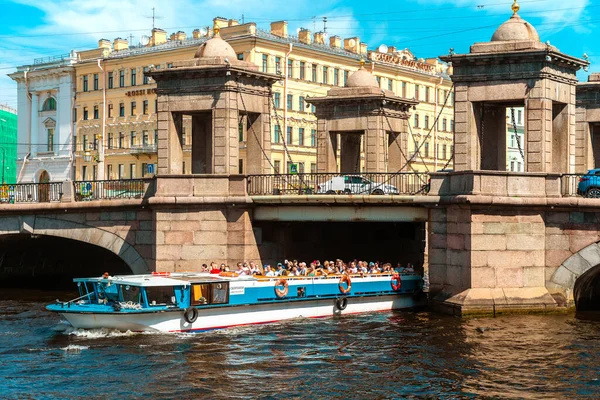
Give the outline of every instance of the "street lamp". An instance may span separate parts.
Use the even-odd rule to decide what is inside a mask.
[[[92,160],[92,156],[90,152],[89,151],[85,151],[84,155],[83,156],[84,161],[86,162],[90,162]]]

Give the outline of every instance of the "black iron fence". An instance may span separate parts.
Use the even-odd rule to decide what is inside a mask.
[[[330,173],[249,175],[247,187],[248,195],[290,195],[323,194],[372,195],[399,195],[426,194],[429,189],[429,173],[404,172],[402,173],[376,173],[348,174]]]
[[[51,202],[56,202],[60,201],[63,195],[63,182],[51,182],[47,183],[32,183],[10,184],[4,184],[0,185],[0,203],[6,203],[11,204],[18,203]]]
[[[141,199],[145,196],[152,181],[151,179],[129,179],[127,180],[111,180],[73,181],[74,187],[75,201],[108,200],[115,199]]]

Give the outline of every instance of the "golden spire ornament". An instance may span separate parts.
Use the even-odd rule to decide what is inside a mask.
[[[517,0],[514,0],[513,4],[512,4],[511,8],[514,14],[515,14],[520,10],[520,6],[517,2]]]
[[[365,64],[365,60],[362,58],[361,57],[359,64],[360,62],[360,69],[363,69]]]

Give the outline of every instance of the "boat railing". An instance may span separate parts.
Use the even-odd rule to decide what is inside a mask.
[[[345,274],[328,274],[326,275],[304,276],[289,276],[285,275],[275,276],[253,275],[256,279],[261,281],[285,279],[290,280],[296,280],[319,279],[327,279],[340,278]],[[395,273],[389,273],[385,273],[369,274],[370,273],[364,274],[350,274],[349,276],[352,278],[381,277],[385,277],[387,276],[392,277]],[[421,276],[417,273],[407,273],[403,272],[401,273],[397,273],[401,276]]]

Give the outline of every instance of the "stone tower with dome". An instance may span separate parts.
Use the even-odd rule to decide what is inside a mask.
[[[158,70],[153,68],[148,74],[157,82],[158,122],[158,176],[182,174],[183,150],[186,144],[182,141],[183,115],[191,116],[192,122],[192,174],[213,174],[226,176],[238,173],[240,167],[239,140],[240,128],[247,134],[247,172],[251,174],[271,173],[272,169],[270,162],[270,110],[271,86],[281,77],[271,74],[259,72],[257,66],[251,63],[238,60],[235,51],[219,34],[219,28],[215,25],[214,36],[200,45],[193,59],[173,63],[171,68]],[[171,188],[166,191],[174,191],[178,188]]]
[[[327,96],[306,98],[307,102],[315,105],[317,119],[317,170],[321,173],[333,172],[350,173],[373,173],[407,171],[410,157],[408,153],[408,120],[411,108],[418,104],[417,101],[396,96],[392,91],[381,89],[374,75],[365,68],[362,59],[360,69],[351,74],[343,88],[332,88],[327,92]]]

